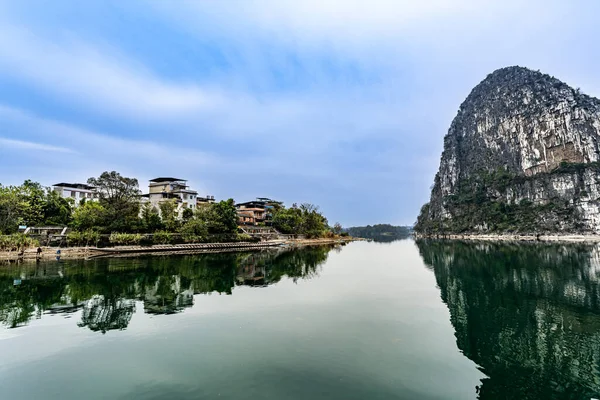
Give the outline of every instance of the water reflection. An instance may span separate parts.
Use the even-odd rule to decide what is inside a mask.
[[[452,323],[456,331],[457,344],[464,354],[479,365],[487,376],[478,389],[480,399],[588,399],[598,397],[600,390],[600,246],[580,244],[574,245],[471,243],[419,240],[417,244],[426,265],[433,270],[443,299],[450,311]]]
[[[215,292],[230,296],[235,285],[262,287],[278,283],[284,276],[294,280],[310,278],[317,275],[320,267],[327,259],[328,252],[335,247],[321,246],[292,251],[283,250],[253,253],[238,253],[167,257],[153,257],[138,259],[103,259],[88,261],[70,261],[58,263],[27,264],[5,267],[0,270],[0,322],[9,329],[27,324],[31,319],[59,313],[68,315],[81,310],[81,320],[77,325],[104,333],[110,330],[125,329],[136,311],[136,303],[142,301],[145,314],[174,314],[194,305],[194,295]]]

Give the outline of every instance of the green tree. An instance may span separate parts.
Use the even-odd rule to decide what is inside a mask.
[[[102,205],[97,202],[89,201],[77,207],[73,213],[73,225],[77,230],[84,231],[90,229],[99,229],[106,218],[106,209]]]
[[[0,233],[5,234],[11,234],[17,232],[19,224],[22,224],[22,217],[20,213],[21,207],[21,202],[17,190],[13,187],[4,187],[0,186]]]
[[[305,203],[300,206],[300,208],[302,215],[302,226],[301,233],[310,237],[321,237],[324,233],[327,227],[327,220],[319,211],[319,207],[309,203]]]
[[[27,179],[21,186],[17,187],[20,199],[20,212],[22,223],[28,226],[38,226],[44,223],[44,210],[46,201],[44,188],[38,183]]]
[[[338,222],[336,222],[333,227],[333,232],[337,235],[341,234],[343,229],[341,224]]]
[[[163,228],[163,224],[159,212],[149,201],[142,206],[141,213],[141,217],[142,225],[143,229],[147,232],[154,232]]]
[[[53,190],[48,189],[46,194],[45,203],[43,208],[45,224],[48,225],[68,225],[72,219],[72,208],[71,203],[57,192]]]
[[[287,209],[282,207],[278,210],[274,212],[273,219],[273,226],[279,231],[285,234],[300,234],[301,229],[302,225],[302,214],[300,208],[294,207]]]
[[[204,222],[210,234],[217,234],[232,235],[237,233],[237,224],[238,220],[237,213],[233,199],[229,199],[208,205],[198,209],[196,213],[196,218]]]
[[[208,233],[208,229],[204,221],[200,220],[196,218],[192,218],[183,224],[181,228],[180,232],[183,238],[187,242],[198,242],[203,240],[207,237]]]
[[[194,216],[194,211],[190,208],[185,208],[182,213],[182,217],[184,222],[186,222],[193,218]]]
[[[178,218],[177,203],[175,199],[170,199],[159,202],[161,220],[166,230],[173,232],[176,231],[180,224]]]
[[[115,171],[110,172],[104,172],[97,178],[92,178],[88,179],[88,184],[95,186],[100,198],[100,203],[105,209],[105,219],[104,224],[106,231],[119,231],[124,232],[136,230],[139,226],[139,197],[140,191],[137,179],[124,177]]]

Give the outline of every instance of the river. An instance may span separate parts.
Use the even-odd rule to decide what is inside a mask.
[[[588,399],[600,396],[600,250],[592,245],[477,243],[451,241],[403,240],[390,243],[356,242],[344,246],[241,253],[168,257],[120,258],[0,266],[0,398],[5,399],[90,399],[150,400],[169,399]]]

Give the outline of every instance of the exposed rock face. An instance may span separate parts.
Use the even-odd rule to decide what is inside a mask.
[[[473,89],[461,106],[444,140],[444,149],[432,191],[430,203],[424,206],[415,229],[422,233],[497,232],[600,232],[600,100],[585,95],[550,76],[521,67],[509,67],[495,71]]]

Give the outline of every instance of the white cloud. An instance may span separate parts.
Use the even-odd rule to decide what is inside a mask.
[[[106,170],[118,170],[125,175],[139,177],[142,183],[154,175],[170,174],[177,175],[182,171],[191,171],[211,165],[227,164],[227,160],[200,150],[187,148],[169,143],[141,140],[126,139],[95,132],[69,124],[39,117],[22,110],[0,105],[0,118],[6,124],[16,127],[23,139],[19,140],[0,138],[0,153],[4,146],[12,148],[12,153],[4,152],[4,161],[11,155],[21,162],[22,167],[12,173],[11,179],[18,182],[24,179],[45,180],[68,179],[72,176],[77,179],[84,180],[91,176],[95,176]],[[69,153],[59,157],[47,155],[41,158],[38,153],[32,154],[30,150]],[[26,167],[34,166],[38,173],[32,176]],[[0,164],[11,168],[12,164],[10,160]],[[41,144],[51,140],[54,145]],[[44,170],[40,170],[40,165],[44,165]],[[68,143],[68,148],[61,146]]]
[[[90,45],[76,39],[66,39],[60,36],[51,41],[25,30],[4,23],[0,29],[0,70],[4,75],[19,79],[57,94],[64,99],[95,106],[98,110],[108,110],[113,113],[150,119],[187,115],[202,112],[209,112],[216,107],[222,107],[223,98],[218,92],[190,83],[170,82],[155,75],[144,66],[122,54],[110,46]]]
[[[0,151],[8,149],[31,151],[60,152],[58,153],[73,153],[73,150],[65,147],[55,146],[42,143],[17,140],[5,138],[0,137]]]

